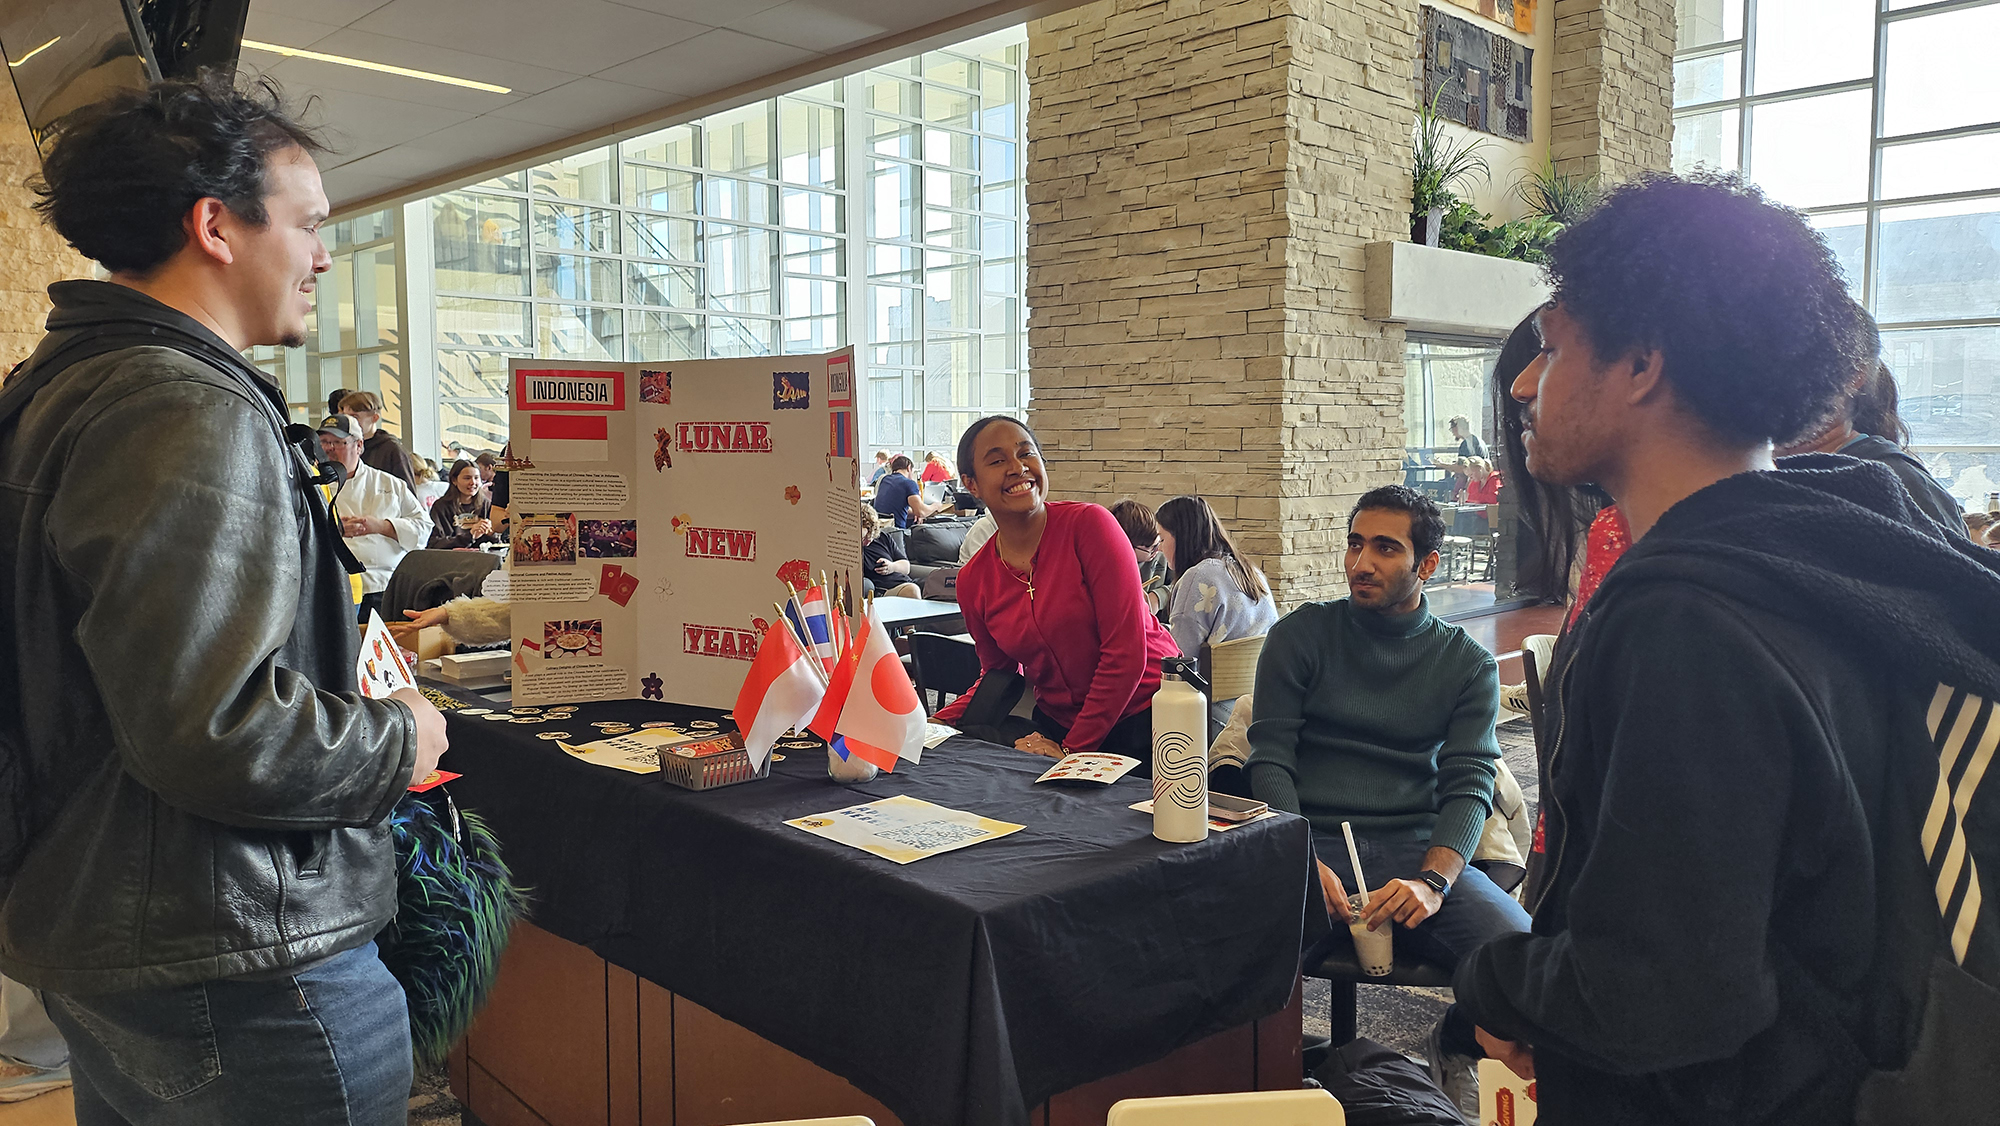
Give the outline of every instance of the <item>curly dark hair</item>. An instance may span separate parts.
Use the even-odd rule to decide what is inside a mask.
[[[1440,511],[1434,502],[1419,492],[1399,483],[1377,487],[1362,495],[1350,512],[1350,531],[1356,516],[1362,511],[1378,509],[1403,512],[1409,516],[1412,549],[1415,559],[1419,561],[1440,550],[1445,536],[1445,525]]]
[[[1549,248],[1549,272],[1555,284],[1555,300],[1581,327],[1601,361],[1657,348],[1665,356],[1665,373],[1682,404],[1716,433],[1736,440],[1786,442],[1826,415],[1857,373],[1872,362],[1838,263],[1822,236],[1797,212],[1767,201],[1759,190],[1734,173],[1697,172],[1686,176],[1647,174],[1613,191],[1591,215],[1563,232]]]
[[[142,90],[120,91],[66,116],[58,125],[40,177],[31,186],[39,197],[34,207],[79,252],[113,272],[147,274],[169,260],[186,242],[184,219],[199,199],[215,198],[252,225],[268,223],[266,166],[272,153],[295,146],[313,153],[327,151],[324,143],[285,109],[279,88],[267,78],[239,91],[220,73],[210,72],[195,80],[165,80]]]

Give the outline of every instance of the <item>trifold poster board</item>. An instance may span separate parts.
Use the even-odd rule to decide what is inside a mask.
[[[638,697],[709,707],[732,707],[756,650],[758,622],[773,618],[787,579],[803,588],[824,572],[860,578],[860,508],[851,348],[827,355],[704,360],[664,364],[594,364],[521,359],[510,361],[511,436],[509,590],[514,637],[513,700],[523,705]]]

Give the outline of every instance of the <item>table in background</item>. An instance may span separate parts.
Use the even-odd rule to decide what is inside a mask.
[[[893,634],[908,628],[919,628],[937,632],[964,632],[961,607],[954,601],[893,597],[880,597],[873,602],[885,627]]]
[[[768,779],[700,794],[575,760],[536,734],[560,730],[586,741],[596,721],[689,721],[718,714],[653,702],[590,703],[559,723],[514,724],[449,713],[454,796],[493,826],[518,880],[533,889],[533,925],[519,929],[489,1006],[454,1059],[454,1090],[486,1122],[704,1124],[814,1113],[864,1113],[924,1126],[1101,1121],[1110,1099],[1135,1094],[1298,1085],[1297,953],[1312,880],[1305,821],[1284,815],[1182,846],[1160,843],[1130,804],[1150,795],[1142,780],[1086,789],[1030,785],[1046,761],[960,737],[928,752],[920,766],[847,788],[826,779],[823,747],[790,749]],[[902,793],[1028,827],[1004,838],[901,866],[783,825],[781,821]]]

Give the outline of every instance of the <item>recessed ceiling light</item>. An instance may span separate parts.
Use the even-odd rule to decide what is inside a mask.
[[[511,88],[483,82],[444,75],[426,71],[320,52],[265,43],[244,39],[242,47],[276,53],[282,55],[342,65],[500,94],[511,94]]]
[[[25,54],[19,60],[8,63],[10,67],[19,67],[60,40],[60,35]]]

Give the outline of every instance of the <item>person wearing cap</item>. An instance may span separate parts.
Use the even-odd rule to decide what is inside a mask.
[[[423,547],[432,522],[409,487],[397,478],[364,462],[364,423],[348,413],[328,416],[317,429],[325,460],[341,464],[347,476],[335,495],[333,509],[349,549],[366,569],[362,579],[363,596],[358,609],[359,622],[366,623],[371,612],[379,611],[382,595],[395,568],[409,551]]]
[[[411,456],[394,435],[380,427],[383,404],[379,396],[372,392],[363,390],[350,392],[342,399],[338,412],[353,417],[361,423],[365,439],[361,460],[372,467],[402,479],[414,492],[416,485],[415,465]]]

